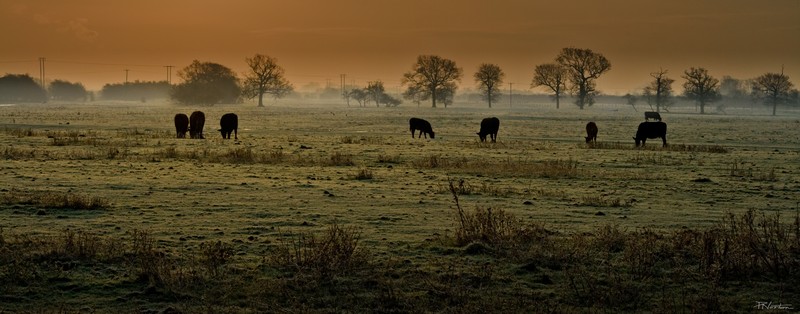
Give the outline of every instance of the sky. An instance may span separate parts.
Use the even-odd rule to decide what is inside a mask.
[[[603,93],[620,95],[638,92],[651,81],[650,73],[665,69],[676,82],[673,87],[680,90],[682,72],[691,67],[704,67],[715,77],[729,76],[746,80],[770,72],[787,74],[797,87],[800,83],[800,0],[554,0],[550,1],[532,0],[291,0],[148,0],[126,1],[90,0],[0,0],[0,74],[28,74],[38,79],[40,70],[39,58],[45,58],[45,78],[79,82],[93,91],[108,83],[167,80],[171,65],[172,83],[180,82],[177,72],[194,60],[223,64],[242,76],[247,72],[245,58],[258,54],[274,57],[285,70],[287,79],[297,88],[329,84],[338,89],[342,73],[348,84],[365,85],[370,81],[382,80],[389,89],[398,88],[403,74],[409,71],[418,56],[431,54],[452,60],[464,70],[459,90],[476,88],[473,75],[481,63],[496,63],[506,74],[505,85],[524,91],[546,92],[543,88],[530,89],[535,65],[552,62],[563,47],[590,49],[608,58],[612,69],[597,80],[597,88]]]

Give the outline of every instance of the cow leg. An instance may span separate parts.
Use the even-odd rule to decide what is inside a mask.
[[[667,142],[666,135],[662,137],[663,145],[662,147],[666,147],[667,146]]]
[[[236,129],[234,129],[234,134],[235,140],[238,140],[238,130]]]

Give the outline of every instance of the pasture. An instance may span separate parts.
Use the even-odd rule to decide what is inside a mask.
[[[45,242],[58,247],[70,233],[89,236],[90,243],[115,243],[123,248],[142,236],[162,258],[216,265],[207,273],[191,262],[170,264],[171,279],[154,280],[103,258],[78,259],[71,268],[51,266],[72,258],[58,257],[42,266],[31,260],[31,274],[11,275],[11,265],[0,271],[0,311],[54,310],[208,311],[212,312],[377,310],[406,312],[429,311],[457,312],[497,307],[501,295],[516,300],[505,305],[523,312],[604,310],[621,311],[695,309],[709,299],[690,299],[689,295],[711,296],[721,310],[748,311],[760,300],[800,305],[799,292],[777,279],[759,279],[730,286],[671,282],[672,290],[629,300],[622,296],[595,296],[593,290],[612,290],[619,275],[610,271],[599,279],[566,266],[543,266],[531,255],[469,253],[480,241],[458,244],[459,212],[498,211],[523,225],[541,227],[563,239],[602,234],[676,234],[681,231],[718,228],[732,216],[752,214],[792,226],[800,198],[800,111],[775,117],[747,111],[700,115],[688,110],[663,113],[669,146],[662,149],[660,140],[650,140],[645,148],[635,148],[633,137],[644,115],[627,107],[600,104],[587,108],[429,108],[410,105],[392,108],[288,104],[258,108],[251,104],[206,107],[100,102],[89,104],[32,104],[0,107],[0,248],[6,251]],[[337,232],[353,237],[371,270],[357,269],[303,281],[299,272],[275,266],[275,253],[285,249],[300,255],[306,240]],[[206,112],[205,139],[177,139],[173,122],[175,113]],[[497,143],[480,143],[477,134],[481,119],[493,116],[501,120]],[[238,140],[222,139],[218,130],[221,115],[232,111],[239,116]],[[411,138],[408,121],[411,116],[428,120],[436,133],[436,140]],[[40,201],[51,196],[76,197],[99,206],[62,205]],[[584,143],[586,122],[595,121],[599,129],[596,145]],[[631,275],[629,281],[658,287],[664,274],[641,278]],[[142,255],[120,255],[122,260],[142,259]],[[270,286],[256,292],[255,282]],[[191,280],[174,274],[180,268]],[[796,231],[789,243],[799,243]]]

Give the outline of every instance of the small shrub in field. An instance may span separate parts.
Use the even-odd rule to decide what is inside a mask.
[[[379,154],[378,157],[378,162],[381,163],[399,163],[401,160],[399,155],[389,155]]]
[[[529,247],[534,240],[542,240],[549,232],[537,225],[526,225],[513,215],[501,209],[483,208],[477,208],[471,213],[465,211],[461,208],[458,197],[463,189],[463,179],[456,185],[453,180],[449,180],[449,188],[453,197],[457,212],[458,224],[454,231],[455,245],[462,246],[477,242],[484,243],[491,246],[497,254],[514,254],[517,249]]]
[[[344,154],[337,152],[333,152],[330,156],[328,160],[325,164],[331,166],[351,166],[355,165],[351,154]]]
[[[220,274],[220,268],[228,263],[233,255],[234,251],[232,247],[219,241],[210,243],[205,242],[200,244],[201,253],[200,262],[212,276],[216,276]]]
[[[372,170],[365,168],[361,168],[354,176],[353,174],[353,179],[358,180],[369,180],[373,179],[373,174]]]
[[[329,227],[321,237],[311,234],[302,234],[292,241],[279,246],[276,251],[269,258],[272,265],[279,268],[289,268],[298,273],[320,278],[329,278],[336,275],[341,275],[350,273],[361,267],[369,266],[371,258],[368,251],[362,247],[360,240],[360,234],[355,227],[344,228],[335,223]]]

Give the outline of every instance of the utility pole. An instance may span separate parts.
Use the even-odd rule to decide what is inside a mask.
[[[40,76],[40,84],[42,88],[45,88],[45,64],[46,58],[42,57],[39,58]]]
[[[128,77],[129,69],[124,69],[125,73],[125,84],[128,84]]]
[[[340,87],[342,99],[346,99],[345,93],[346,75],[347,74],[340,74]],[[348,104],[349,106],[349,101]]]
[[[168,85],[171,85],[171,71],[174,66],[168,65],[169,66],[164,66],[167,70],[167,81]]]

